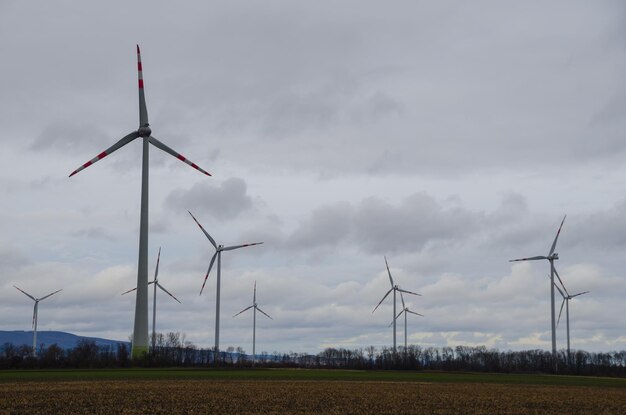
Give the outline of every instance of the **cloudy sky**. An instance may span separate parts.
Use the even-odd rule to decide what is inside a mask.
[[[556,264],[569,292],[592,291],[570,303],[572,347],[593,351],[626,349],[626,137],[626,7],[620,1],[427,1],[316,1],[60,2],[1,0],[0,15],[0,330],[29,330],[33,303],[11,286],[16,285],[38,297],[60,288],[64,291],[40,304],[39,330],[61,330],[89,336],[128,339],[133,327],[134,297],[119,294],[136,285],[141,146],[138,140],[70,179],[69,173],[139,126],[135,43],[141,45],[147,103],[153,135],[213,174],[210,179],[154,147],[150,151],[150,276],[161,245],[160,282],[182,301],[182,306],[162,294],[158,299],[157,330],[185,332],[187,340],[206,348],[214,343],[216,277],[213,270],[202,297],[198,295],[213,249],[187,213],[189,209],[220,244],[265,241],[262,245],[223,254],[221,344],[251,350],[252,314],[230,317],[251,303],[254,280],[258,286],[258,304],[275,319],[258,318],[257,351],[317,352],[328,346],[356,347],[391,345],[392,304],[389,299],[372,315],[373,308],[390,287],[383,260],[386,254],[396,283],[423,296],[406,298],[409,308],[426,316],[408,319],[409,342],[425,346],[483,345],[513,350],[550,347],[548,262],[508,263],[511,258],[547,254],[562,217],[567,214],[557,249],[561,258]],[[558,326],[557,347],[565,347],[565,324]]]

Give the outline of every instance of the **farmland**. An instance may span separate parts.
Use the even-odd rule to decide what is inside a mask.
[[[0,371],[0,413],[276,413],[495,413],[624,413],[626,409],[626,381],[622,379],[519,375],[498,375],[420,372],[373,372],[306,370],[113,370],[109,371]]]

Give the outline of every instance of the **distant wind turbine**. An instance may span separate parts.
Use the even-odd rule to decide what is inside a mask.
[[[253,308],[253,364],[257,363],[256,362],[256,354],[255,350],[256,336],[256,312],[257,310],[272,320],[272,317],[259,308],[256,301],[256,280],[254,286],[253,302],[252,304],[233,316],[233,318],[239,315],[252,308]]]
[[[153,284],[154,289],[153,292],[153,311],[152,344],[152,348],[153,352],[155,351],[156,341],[156,297],[157,287],[159,288],[179,303],[181,303],[177,298],[163,287],[158,281],[158,274],[161,248],[159,247],[158,255],[157,260],[154,277],[153,281],[149,282],[148,285]],[[137,290],[136,287],[121,294],[124,295],[133,291]]]
[[[38,310],[38,306],[39,302],[63,290],[60,289],[47,295],[40,298],[36,298],[18,287],[14,285],[14,289],[15,288],[30,298],[35,302],[34,307],[32,324],[33,332],[33,348],[32,352],[34,357],[36,357],[37,343],[36,345],[37,339],[37,332]]]
[[[143,146],[140,220],[139,255],[137,281],[137,289],[132,347],[132,357],[139,357],[148,350],[148,222],[149,166],[149,143],[209,176],[210,174],[182,155],[161,142],[151,135],[152,132],[148,120],[148,114],[145,100],[141,58],[139,46],[137,46],[139,101],[139,128],[125,136],[116,143],[71,173],[70,177],[100,160],[134,140],[141,137]]]
[[[404,348],[405,354],[407,351],[407,314],[410,313],[419,316],[424,317],[422,314],[415,312],[412,311],[406,306],[404,301],[402,292],[400,292],[401,299],[403,308],[403,310],[398,313],[394,319],[389,325],[389,328],[404,312]]]
[[[190,212],[189,213],[196,223],[216,250],[211,259],[210,264],[202,285],[200,292],[201,295],[208,277],[216,258],[217,258],[217,277],[216,300],[216,312],[215,335],[215,356],[219,356],[219,333],[220,311],[220,294],[221,272],[221,253],[224,251],[228,251],[261,244],[264,242],[260,242],[224,247],[226,246],[220,245],[218,246],[214,240]]]
[[[402,289],[394,283],[392,276],[390,272],[386,257],[385,255],[385,262],[391,286],[390,290],[386,293],[374,309],[372,312],[373,314],[376,310],[393,290],[393,347],[394,355],[397,351],[396,340],[396,292],[411,294],[420,296],[420,294]]]
[[[555,310],[554,277],[555,273],[554,260],[559,260],[559,255],[555,251],[556,246],[559,235],[566,217],[565,215],[558,230],[555,238],[547,256],[537,256],[519,259],[509,260],[509,262],[513,262],[535,260],[548,260],[550,264],[551,297],[551,316],[552,338],[552,355],[555,368],[557,364],[556,351],[556,327]]]
[[[567,291],[561,280],[561,284],[563,289],[562,291],[556,283],[555,286],[561,295],[563,299],[560,309],[559,315],[557,321],[557,328],[560,321],[560,319],[563,309],[564,304],[566,308],[566,321],[567,343],[567,354],[568,364],[571,363],[570,335],[569,310],[569,301],[575,297],[589,293],[591,291],[586,291],[571,295]]]

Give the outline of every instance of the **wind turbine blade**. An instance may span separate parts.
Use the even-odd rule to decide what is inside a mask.
[[[399,289],[402,303],[402,308],[405,309],[406,309],[406,307],[403,297],[403,292],[404,291],[400,290]]]
[[[545,256],[533,256],[535,257],[530,257],[517,259],[509,260],[509,262],[514,262],[523,261],[534,260],[549,259]]]
[[[415,312],[414,312],[410,310],[406,309],[406,312],[416,315],[424,317],[422,314]]]
[[[555,267],[553,265],[553,268],[552,268],[560,283],[563,289],[568,296],[569,296],[569,294],[566,288]]]
[[[222,248],[223,251],[228,251],[241,248],[246,247],[263,244],[263,242],[255,242],[257,243],[252,243],[240,245],[233,246],[227,247]]]
[[[82,170],[88,167],[127,144],[139,137],[139,134],[136,130],[121,139],[116,143],[95,157],[78,168],[68,176],[71,177]]]
[[[211,243],[215,248],[216,249],[218,249],[218,247],[215,241],[202,226],[193,215],[189,210],[188,212],[205,235],[209,240]]]
[[[565,294],[556,283],[553,283],[555,288],[557,289],[563,298],[566,298],[566,295]]]
[[[137,51],[138,73],[138,77],[139,99],[139,109],[140,127],[149,125],[144,90],[144,85],[142,71],[142,65],[139,45],[137,45]]]
[[[27,293],[18,287],[14,285],[12,286],[30,298],[34,301],[37,301],[33,296]]]
[[[557,328],[559,324],[559,323],[563,308],[564,304],[565,304],[566,298],[563,298],[562,304],[561,305],[559,314],[557,322]]]
[[[391,323],[387,326],[389,327],[398,319],[405,310],[403,308],[403,310],[399,312],[397,316],[395,316]]]
[[[562,221],[555,237],[554,241],[552,245],[548,256],[551,256],[555,250],[555,249],[559,235],[560,235],[561,229],[565,220],[566,216],[567,215],[565,215]]]
[[[159,267],[160,257],[161,247],[159,247],[158,253],[156,266],[155,270],[154,281],[157,281]]]
[[[156,285],[162,290],[175,300],[181,304],[182,304],[175,296],[165,289],[162,285],[157,282]]]
[[[387,256],[384,256],[386,267],[390,281],[391,286],[393,287],[394,285],[391,273],[390,272],[390,271],[386,257]]]
[[[45,296],[40,298],[39,301],[41,301],[63,290],[61,289],[58,290],[49,294]]]
[[[269,318],[273,320],[274,319],[258,307],[256,307],[257,310]]]
[[[183,162],[189,165],[195,169],[198,170],[208,176],[212,175],[206,171],[195,164],[182,155],[183,154],[178,153],[152,136],[151,135],[148,139],[150,143],[167,153],[168,153]]]
[[[254,305],[250,305],[252,306],[249,306],[238,313],[232,316],[233,318],[254,307]]]
[[[121,295],[124,295],[131,292],[136,290],[137,289],[136,287],[134,288],[129,290],[122,293]],[[149,284],[147,285],[150,285],[154,283],[155,283],[155,281],[151,281],[147,283]]]
[[[384,296],[377,305],[372,312],[373,314],[375,311],[380,305],[387,297],[393,290],[393,288],[391,288]]]
[[[254,283],[253,301],[253,304],[256,304],[256,280]]]
[[[136,290],[138,288],[135,288],[131,289],[122,293],[121,295],[124,295],[131,292]]]
[[[582,292],[577,294],[572,295],[569,297],[570,299],[584,294],[590,293],[590,291],[584,291],[586,292]]]
[[[402,293],[405,293],[414,295],[421,296],[421,294],[413,292],[399,288],[398,287],[398,291]]]
[[[205,285],[210,272],[213,265],[217,256],[218,252],[216,251],[212,258],[207,272],[199,295],[201,295]]]

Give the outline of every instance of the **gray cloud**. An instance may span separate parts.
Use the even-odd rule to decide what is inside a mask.
[[[421,250],[428,244],[439,242],[460,243],[486,223],[486,219],[483,213],[470,211],[452,204],[442,204],[429,195],[422,193],[416,193],[402,200],[399,204],[395,205],[376,197],[367,198],[354,206],[346,202],[328,206],[323,206],[315,210],[307,220],[302,222],[287,239],[287,245],[300,249],[309,249],[314,247],[333,246],[347,242],[358,246],[366,253],[412,252]]]
[[[573,218],[573,223],[569,227],[574,227],[577,236],[574,243],[588,248],[595,247],[602,247],[602,249],[617,250],[621,251],[626,245],[626,199],[609,208],[602,212],[597,212],[584,215],[578,218]]]
[[[471,212],[459,207],[442,205],[429,195],[422,193],[416,193],[403,200],[397,207],[376,198],[370,198],[362,201],[355,218],[355,240],[369,253],[392,252],[408,252],[422,249],[427,243],[435,241],[460,241],[464,239],[484,221],[482,213]]]
[[[29,264],[30,262],[28,258],[20,251],[13,247],[0,245],[0,270],[14,270]]]
[[[52,150],[61,153],[65,153],[79,151],[89,151],[98,152],[103,150],[109,146],[105,143],[114,143],[102,128],[96,125],[92,125],[85,123],[74,123],[57,121],[47,125],[43,130],[38,137],[34,139],[29,149],[35,151],[47,151]]]
[[[216,186],[207,182],[200,182],[186,190],[173,190],[166,198],[164,204],[167,209],[175,211],[184,211],[189,210],[193,212],[204,213],[210,214],[217,219],[224,220],[231,220],[253,207],[252,198],[247,193],[247,187],[245,181],[239,178],[231,178],[222,182],[220,185]]]
[[[113,241],[116,239],[108,232],[104,228],[100,227],[92,227],[78,230],[71,232],[71,236],[79,238],[96,239],[111,241]]]
[[[317,209],[312,212],[310,218],[301,224],[289,237],[286,242],[289,247],[293,247],[299,249],[305,249],[322,246],[334,246],[343,241],[349,236],[352,231],[353,221],[353,208],[347,203],[340,203],[330,206],[324,206]]]

